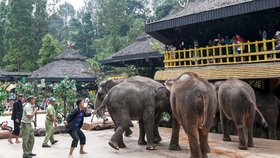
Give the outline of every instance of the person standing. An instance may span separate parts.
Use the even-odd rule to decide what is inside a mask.
[[[20,129],[21,120],[23,111],[23,108],[22,103],[24,99],[24,95],[23,94],[19,94],[17,97],[17,101],[15,102],[14,102],[12,110],[12,115],[11,119],[13,120],[14,124],[14,129],[10,135],[9,139],[8,137],[8,141],[10,144],[14,144],[13,143],[12,139],[15,135],[16,141],[15,143],[20,143],[19,139]]]
[[[34,116],[37,112],[38,111],[38,107],[34,107],[35,105],[36,100],[34,96],[29,96],[27,99],[27,103],[24,107],[22,117],[21,124],[22,142],[23,158],[32,158],[30,157],[35,156],[37,155],[32,153],[32,152],[34,145],[34,130],[32,124],[32,120]]]
[[[78,99],[76,102],[77,108],[73,109],[71,113],[67,116],[66,121],[64,122],[66,126],[66,129],[72,138],[73,139],[70,150],[69,157],[69,158],[73,158],[73,152],[74,150],[77,146],[79,139],[80,141],[80,154],[86,154],[88,153],[84,151],[84,146],[86,143],[86,138],[84,134],[81,130],[82,124],[83,126],[84,117],[88,117],[92,114],[97,113],[93,109],[91,113],[87,112],[86,111],[87,104],[84,100]]]
[[[55,112],[56,114],[54,107],[56,104],[56,99],[54,97],[50,97],[48,100],[48,105],[46,110],[47,110],[45,122],[45,129],[46,131],[45,138],[43,142],[42,147],[52,147],[48,145],[49,140],[50,141],[52,145],[58,142],[58,140],[55,140],[54,137],[54,129],[53,124],[56,128],[57,126],[57,119],[55,117]]]

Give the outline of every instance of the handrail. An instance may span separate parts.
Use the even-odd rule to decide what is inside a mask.
[[[197,48],[172,51],[168,51],[164,53],[164,64],[166,68],[182,67],[197,66],[220,65],[255,63],[271,62],[280,61],[280,50],[276,50],[276,39],[270,39],[272,40],[267,40],[251,42],[249,41],[244,43],[236,44],[225,45]]]

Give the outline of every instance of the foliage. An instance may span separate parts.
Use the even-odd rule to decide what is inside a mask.
[[[34,10],[33,24],[35,36],[35,46],[34,50],[35,54],[35,61],[39,60],[38,59],[38,55],[40,50],[42,46],[44,36],[48,33],[48,20],[47,5],[47,1],[49,0],[34,0],[34,6],[35,12]]]
[[[73,108],[74,103],[75,105],[76,95],[77,95],[76,92],[77,91],[76,86],[76,82],[73,80],[69,80],[67,77],[59,83],[55,84],[53,88],[54,90],[54,95],[58,102],[63,103],[58,105],[58,109],[63,109],[63,115],[62,115],[66,120],[66,116]],[[62,105],[63,107],[63,108],[61,107]]]
[[[37,61],[40,66],[42,66],[53,61],[54,57],[58,55],[61,51],[61,50],[58,45],[58,42],[53,37],[51,34],[47,34],[43,39],[43,43],[39,53],[39,57],[38,61]]]
[[[4,111],[5,113],[6,107],[4,105],[4,100],[7,98],[8,94],[6,90],[6,89],[9,85],[11,83],[0,83],[0,117],[3,113]]]
[[[3,60],[4,60],[6,69],[12,71],[25,71],[30,69],[32,70],[36,68],[36,64],[35,60],[36,54],[34,53],[35,35],[33,29],[33,22],[32,18],[33,6],[33,0],[26,0],[22,1],[16,0],[9,0],[9,12],[7,17],[8,21],[7,25],[5,29],[5,38],[4,42],[6,46],[6,53]]]
[[[26,78],[22,78],[21,80],[16,83],[16,90],[15,88],[16,93],[19,93],[17,94],[21,93],[25,96],[27,96],[27,97],[31,95],[34,95],[34,85],[32,83],[28,82],[26,82]]]

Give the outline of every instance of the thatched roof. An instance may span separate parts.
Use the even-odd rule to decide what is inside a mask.
[[[142,60],[156,58],[162,58],[162,54],[161,54],[156,50],[153,47],[152,49],[152,44],[159,44],[159,45],[163,50],[164,46],[164,45],[149,35],[145,33],[143,33],[137,37],[134,43],[117,52],[105,59],[106,60],[101,61],[102,64],[121,64],[125,62],[131,62],[132,65],[137,63],[136,60]]]
[[[163,43],[169,45],[178,45],[183,39],[187,43],[191,43],[195,39],[206,45],[209,39],[215,38],[218,33],[220,34],[232,36],[236,33],[240,33],[245,37],[250,40],[255,40],[258,31],[265,29],[270,34],[279,28],[279,18],[278,18],[280,7],[280,0],[198,0],[189,4],[184,8],[174,13],[172,13],[166,17],[157,21],[153,21],[145,25],[145,32]]]
[[[49,63],[42,67],[32,73],[31,79],[45,79],[48,81],[58,81],[66,77],[77,80],[78,81],[95,81],[95,76],[91,71],[91,66],[86,62],[84,57],[80,55],[78,51],[77,51],[72,48],[67,48],[67,49],[63,51],[60,55],[57,56],[53,62]]]
[[[254,1],[252,0],[197,0],[197,1],[189,3],[188,5],[179,11],[175,13],[171,13],[171,14],[159,20],[160,21],[168,20],[185,16],[198,13],[217,9],[234,5],[251,1]]]

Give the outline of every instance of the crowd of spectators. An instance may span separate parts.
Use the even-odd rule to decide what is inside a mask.
[[[247,41],[247,40],[239,34],[237,34],[230,38],[227,34],[224,38],[221,34],[217,34],[216,38],[212,39],[214,40],[210,40],[206,43],[208,44],[203,47],[209,47],[227,45],[236,44],[238,44],[233,47],[228,47],[228,53],[231,54],[241,54],[241,52],[245,53],[248,52],[249,48],[243,45],[239,45],[239,44],[248,42]],[[193,64],[197,63],[201,63],[195,59],[201,56],[201,52],[194,50],[201,47],[198,40],[193,40],[193,43],[187,47],[186,47],[185,43],[183,39],[181,39],[180,45],[176,47],[173,45],[169,45],[165,46],[165,51],[171,51],[187,49],[194,49],[191,54],[191,56]],[[212,49],[209,49],[208,52],[209,52],[208,56],[212,56],[225,55],[227,51],[226,52],[226,48],[218,49],[220,48],[216,48]],[[267,32],[264,30],[259,30],[257,36],[257,41],[262,41],[267,39]],[[274,37],[277,41],[275,49],[280,51],[280,31],[276,31],[276,33]],[[258,43],[258,48],[255,47],[255,45],[250,46],[250,48],[251,52],[259,50],[262,51],[264,50],[264,47],[262,43]],[[241,61],[241,57],[236,58],[237,62]],[[210,63],[214,63],[214,59],[210,59]],[[215,58],[216,62],[220,62],[220,59],[216,59]],[[207,56],[205,51],[202,56]],[[266,49],[270,50],[273,48],[268,48]],[[188,54],[187,53],[187,58],[189,58]],[[177,58],[175,56],[171,58]],[[247,60],[244,57],[243,60]],[[269,56],[270,60],[271,56]]]

